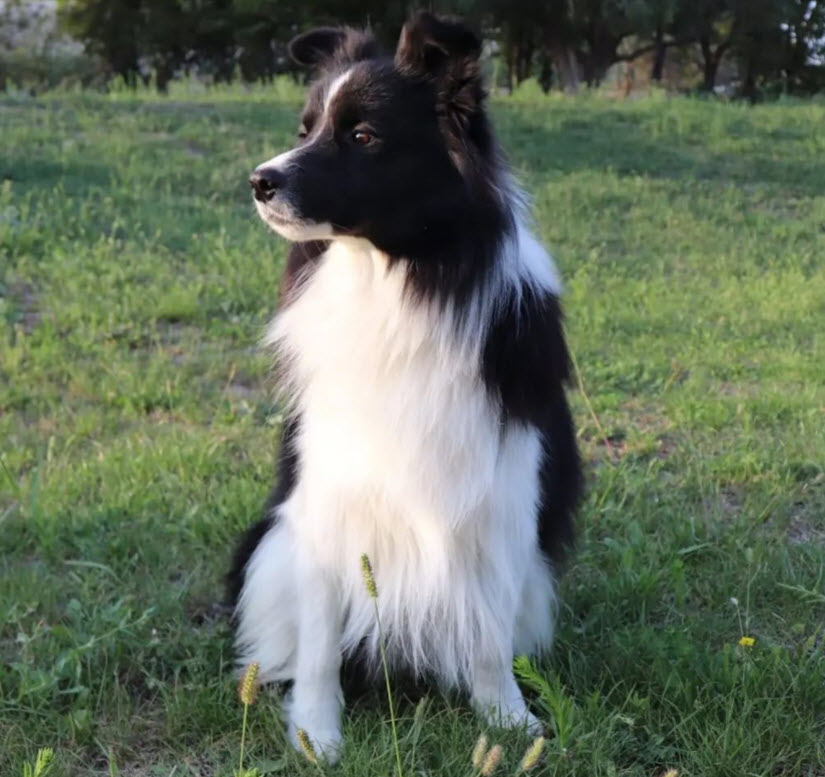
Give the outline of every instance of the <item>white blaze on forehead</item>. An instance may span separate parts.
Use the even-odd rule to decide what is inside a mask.
[[[278,155],[270,159],[258,166],[258,169],[275,169],[281,171],[285,171],[295,160],[300,154],[306,151],[310,144],[305,144],[296,148]],[[329,107],[335,96],[350,77],[352,73],[352,67],[335,78],[332,82],[325,97],[324,108],[324,116],[328,114]],[[321,126],[323,122],[319,121],[317,126]]]
[[[326,94],[324,106],[324,114],[327,114],[332,101],[341,88],[351,76],[353,68],[349,68],[333,80]]]

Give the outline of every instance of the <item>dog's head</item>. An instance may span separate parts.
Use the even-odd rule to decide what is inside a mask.
[[[296,147],[258,166],[250,178],[258,213],[274,230],[290,240],[301,241],[350,236],[365,238],[389,254],[413,256],[422,243],[450,230],[451,224],[479,219],[477,204],[488,186],[495,154],[483,107],[484,94],[479,71],[480,40],[466,27],[422,13],[404,26],[394,59],[381,57],[374,39],[366,33],[344,28],[320,28],[299,36],[290,43],[290,54],[299,63],[317,70],[301,118]]]

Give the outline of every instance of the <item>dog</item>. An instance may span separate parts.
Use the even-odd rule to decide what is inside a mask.
[[[420,13],[405,24],[394,57],[383,57],[370,33],[346,28],[319,28],[298,36],[289,44],[292,58],[318,74],[309,90],[295,148],[259,165],[250,178],[257,213],[277,233],[292,242],[282,282],[279,311],[264,336],[276,355],[286,411],[276,486],[261,522],[250,528],[237,551],[230,577],[239,664],[258,663],[261,680],[292,683],[286,714],[290,739],[304,729],[316,750],[333,762],[341,750],[342,665],[356,665],[369,676],[380,668],[380,639],[390,667],[468,694],[473,705],[489,723],[540,730],[511,673],[514,655],[544,652],[552,641],[558,565],[572,538],[572,518],[583,478],[565,387],[570,363],[562,326],[559,279],[551,259],[531,233],[522,197],[501,156],[485,110],[478,36],[459,23]],[[381,633],[362,575],[362,553],[373,566]]]

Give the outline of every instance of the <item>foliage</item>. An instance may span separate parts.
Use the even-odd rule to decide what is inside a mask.
[[[54,751],[50,748],[42,748],[37,751],[34,764],[24,763],[23,768],[23,777],[46,777],[50,770],[54,759]]]
[[[62,35],[58,28],[54,4],[44,0],[29,2],[22,0],[1,0],[0,5],[0,91],[15,89],[54,88],[58,86],[91,85],[97,82],[102,63],[84,54],[81,46]]]
[[[592,85],[600,83],[612,64],[652,54],[652,78],[660,80],[668,49],[690,47],[700,52],[703,89],[713,90],[721,62],[727,57],[738,63],[744,95],[754,98],[765,88],[779,88],[787,92],[817,91],[825,81],[821,58],[825,29],[825,3],[820,0],[444,0],[429,5],[439,12],[458,13],[479,26],[501,55],[501,70],[509,87],[535,75],[547,90],[555,83],[574,92],[580,80]],[[387,3],[370,0],[100,0],[61,0],[65,27],[131,85],[152,76],[162,91],[175,75],[195,72],[216,82],[232,80],[237,74],[249,82],[292,70],[285,44],[299,30],[316,24],[369,24],[384,43],[392,46],[412,5],[398,0]]]

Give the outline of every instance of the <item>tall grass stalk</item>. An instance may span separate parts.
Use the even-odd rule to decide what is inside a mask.
[[[379,641],[379,647],[386,688],[390,714],[391,729],[399,777],[403,777],[403,772],[394,705],[383,633],[381,625],[377,600],[378,594],[370,560],[367,554],[363,554],[361,558],[362,571],[367,592],[373,602]]]
[[[243,766],[244,760],[249,707],[255,702],[259,688],[258,681],[259,663],[253,662],[247,667],[242,676],[239,683],[238,690],[239,697],[243,705],[243,715],[240,748],[238,772],[238,777],[243,777],[246,773]]]

